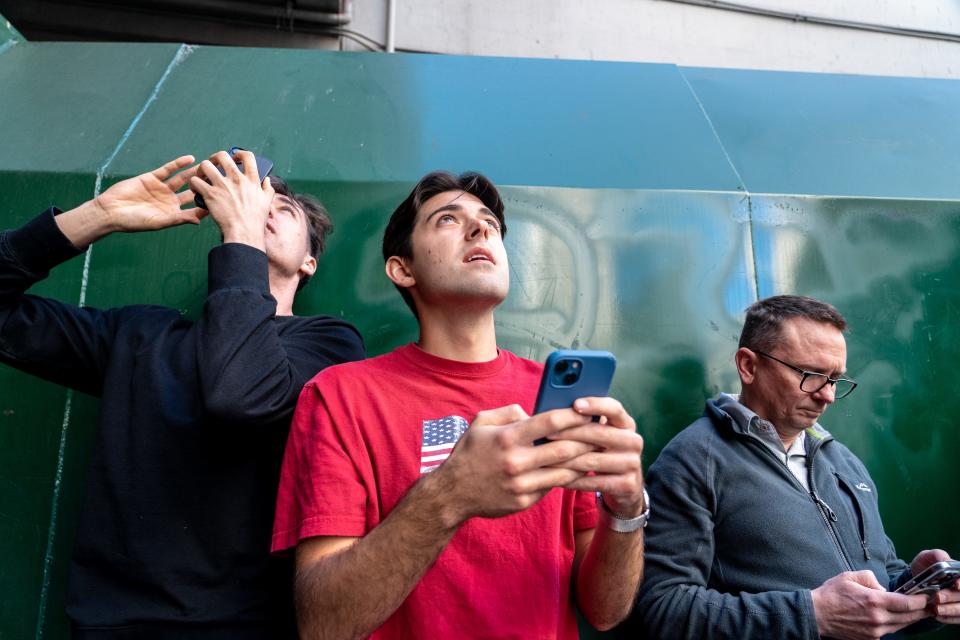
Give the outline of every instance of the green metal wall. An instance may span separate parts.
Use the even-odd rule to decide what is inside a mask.
[[[503,186],[510,220],[511,294],[497,318],[501,343],[522,355],[540,359],[556,346],[605,348],[620,360],[614,391],[632,411],[647,442],[646,465],[671,436],[700,414],[704,397],[736,387],[732,360],[744,308],[758,297],[787,291],[820,297],[837,305],[851,321],[848,367],[863,387],[828,412],[823,423],[863,458],[877,480],[886,524],[903,557],[936,545],[960,555],[960,517],[953,508],[960,437],[955,427],[960,349],[960,82],[685,68],[668,65],[362,54],[148,45],[26,43],[0,19],[0,227],[17,226],[51,203],[65,208],[91,197],[101,187],[189,151],[199,157],[235,144],[263,152],[296,188],[321,195],[338,225],[319,273],[299,303],[299,311],[341,314],[360,327],[373,354],[415,338],[415,323],[383,274],[378,245],[386,217],[420,175],[434,168],[481,170]],[[0,638],[66,637],[63,609],[65,576],[97,402],[0,367]],[[209,220],[199,227],[108,238],[35,289],[39,293],[100,306],[152,301],[196,314],[205,291],[205,253],[219,235]]]

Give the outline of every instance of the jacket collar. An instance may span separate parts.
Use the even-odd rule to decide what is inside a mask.
[[[739,403],[737,396],[725,393],[721,393],[706,401],[705,412],[718,427],[723,426],[742,436],[756,438],[753,434],[749,432],[749,426],[752,420],[760,418],[747,407]],[[823,444],[833,439],[832,435],[817,422],[805,430],[805,446],[808,458]]]

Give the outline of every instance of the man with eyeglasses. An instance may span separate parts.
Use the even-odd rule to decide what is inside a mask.
[[[862,462],[817,422],[829,405],[853,392],[857,385],[846,377],[845,319],[832,305],[802,296],[774,296],[749,306],[735,359],[742,387],[740,396],[722,394],[706,403],[705,415],[672,439],[651,467],[647,479],[650,494],[657,497],[657,516],[647,529],[646,575],[635,611],[635,622],[652,638],[877,638],[916,623],[910,631],[960,622],[960,584],[933,596],[893,594],[896,588],[933,563],[950,558],[944,550],[923,550],[910,565],[898,558],[879,517],[877,489]]]

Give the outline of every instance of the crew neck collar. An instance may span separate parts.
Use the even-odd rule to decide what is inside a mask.
[[[495,359],[484,362],[466,362],[447,359],[428,353],[412,342],[397,349],[397,353],[419,367],[447,375],[470,377],[485,377],[494,375],[501,372],[507,364],[508,358],[508,352],[498,349],[498,354]]]

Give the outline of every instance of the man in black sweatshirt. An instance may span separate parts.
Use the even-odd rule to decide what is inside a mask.
[[[50,209],[22,227],[0,233],[0,360],[21,370],[101,398],[96,441],[86,479],[85,495],[70,571],[67,606],[75,638],[202,639],[280,638],[293,635],[290,566],[268,554],[279,467],[292,411],[303,383],[329,365],[364,358],[362,339],[352,326],[331,316],[293,317],[294,294],[314,271],[331,224],[321,204],[311,197],[294,194],[277,178],[259,182],[253,155],[240,151],[243,170],[223,151],[184,172],[194,159],[186,155],[154,171],[115,184],[93,200],[67,212]],[[209,251],[209,291],[199,318],[190,322],[174,309],[144,305],[98,310],[24,294],[56,265],[83,252],[89,244],[111,233],[155,230],[199,221],[208,211],[191,206],[195,191],[200,193],[223,235],[223,244]]]

